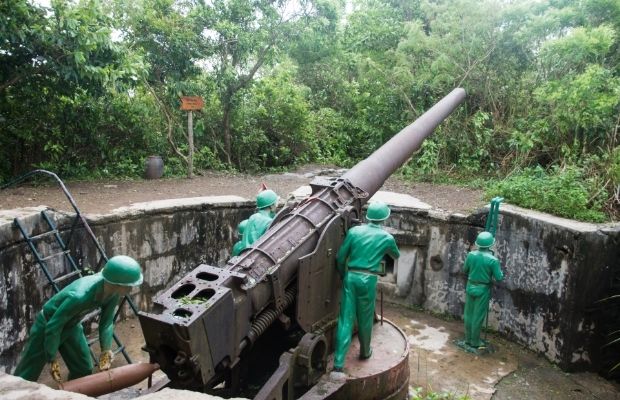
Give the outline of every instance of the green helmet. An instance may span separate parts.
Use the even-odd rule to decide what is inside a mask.
[[[378,201],[369,204],[366,216],[367,220],[372,221],[382,221],[388,218],[391,212],[390,208],[385,203]]]
[[[480,233],[479,233],[476,239],[475,244],[480,248],[488,248],[494,245],[495,240],[493,236],[490,232],[484,231]]]
[[[267,189],[262,191],[257,195],[256,200],[256,204],[258,209],[266,208],[274,204],[278,201],[278,195],[272,190]]]
[[[111,284],[125,286],[135,286],[140,285],[143,281],[143,277],[141,268],[137,261],[130,257],[122,255],[118,256],[115,256],[109,259],[102,270],[102,275],[105,281]]]
[[[247,219],[240,222],[237,228],[238,232],[238,233],[242,235],[244,232],[248,223],[248,221]]]

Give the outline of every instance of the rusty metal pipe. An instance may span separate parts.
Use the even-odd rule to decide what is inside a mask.
[[[341,177],[347,179],[355,186],[364,190],[369,194],[368,199],[377,192],[391,174],[397,170],[421,145],[425,138],[429,136],[437,126],[451,114],[465,99],[465,90],[461,88],[456,88],[422,115],[414,122],[403,129],[367,158],[357,164]]]
[[[128,387],[138,383],[147,378],[160,368],[158,364],[141,363],[131,364],[112,369],[69,381],[59,384],[59,389],[72,392],[80,393],[85,395],[94,397],[114,392]]]

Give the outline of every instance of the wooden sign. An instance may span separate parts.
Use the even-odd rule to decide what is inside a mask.
[[[204,102],[202,98],[198,96],[184,96],[182,97],[181,98],[181,105],[180,109],[184,111],[193,111],[200,110],[204,107]]]

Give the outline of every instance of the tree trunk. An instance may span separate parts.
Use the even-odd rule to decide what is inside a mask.
[[[231,129],[230,124],[231,126],[230,116],[231,106],[229,101],[224,104],[223,119],[223,129],[225,148],[225,153],[226,161],[228,165],[232,165],[231,160]]]

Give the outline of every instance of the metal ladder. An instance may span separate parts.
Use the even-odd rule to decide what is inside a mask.
[[[14,218],[14,224],[20,232],[47,279],[55,294],[61,290],[59,284],[72,278],[79,278],[88,274],[86,270],[78,266],[69,248],[73,236],[80,222],[95,245],[100,256],[93,271],[99,271],[102,266],[108,259],[107,255],[80,211],[75,201],[60,178],[52,172],[44,170],[33,170],[0,187],[0,189],[5,189],[23,181],[36,174],[42,174],[54,178],[69,201],[76,214],[71,225],[71,229],[64,242],[57,227],[45,210],[41,211],[41,215],[49,230],[40,234],[30,236],[22,222],[18,218]],[[34,242],[52,235],[60,248],[60,251],[43,257]],[[47,260],[64,256],[70,268],[70,272],[54,277],[50,272]],[[129,296],[124,296],[120,303],[114,318],[115,323],[125,302],[127,302],[135,315],[138,316],[138,310]],[[113,338],[118,348],[113,350],[114,354],[122,353],[127,363],[132,363],[131,359],[127,353],[125,347],[114,333]],[[85,316],[82,322],[98,315],[100,311],[95,311]],[[95,364],[98,365],[98,360],[91,348],[90,352]],[[88,340],[89,347],[98,340],[98,336]]]

